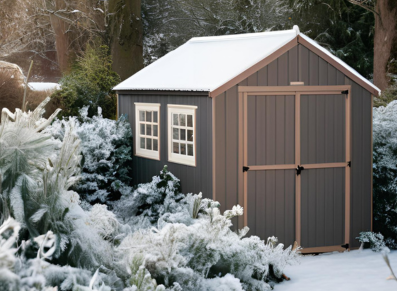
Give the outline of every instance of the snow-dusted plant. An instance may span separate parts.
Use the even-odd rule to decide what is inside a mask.
[[[152,223],[156,223],[163,214],[168,213],[175,213],[179,211],[184,211],[178,203],[184,199],[186,196],[180,193],[180,180],[167,170],[167,166],[165,166],[158,176],[154,176],[150,183],[139,184],[133,192],[126,192],[119,201],[117,201],[113,204],[115,213],[125,222],[127,222],[133,227],[137,220],[145,219],[140,223],[145,225],[145,221]]]
[[[130,188],[132,181],[130,177],[131,171],[132,131],[129,124],[125,117],[121,116],[117,121],[103,118],[100,106],[98,109],[98,114],[90,118],[88,115],[88,107],[83,107],[79,112],[81,118],[71,117],[61,120],[56,120],[51,126],[47,127],[46,132],[51,134],[61,140],[63,140],[66,129],[70,124],[74,124],[74,131],[81,141],[81,151],[83,155],[81,181],[72,188],[81,195],[81,199],[86,200],[90,203],[105,203],[110,200],[118,199],[122,193],[131,191]]]
[[[15,256],[17,249],[15,246],[18,235],[20,228],[20,224],[13,219],[9,217],[0,227],[0,290],[18,290],[20,283],[19,277],[13,272],[14,265],[17,259]]]
[[[63,290],[70,290],[77,284],[87,287],[92,273],[99,266],[115,269],[113,243],[108,238],[117,234],[119,228],[113,214],[103,207],[95,207],[89,212],[81,209],[79,194],[69,189],[79,180],[81,156],[80,140],[75,133],[73,120],[66,126],[62,141],[57,140],[42,130],[52,121],[42,118],[43,109],[46,99],[34,112],[23,112],[19,110],[14,114],[3,108],[0,129],[0,163],[1,185],[0,189],[3,220],[11,216],[22,226],[17,241],[21,246],[21,252],[15,266],[16,274],[20,277],[18,290],[40,290],[54,286],[67,286]],[[66,267],[70,264],[79,267],[84,267],[87,271]],[[61,266],[56,267],[52,264],[53,260]],[[104,218],[111,219],[104,222]],[[10,245],[9,240],[5,245]]]
[[[368,244],[371,249],[375,252],[379,252],[383,250],[386,246],[383,235],[381,233],[367,232],[361,232],[360,234],[357,238],[363,245]]]
[[[171,211],[163,214],[157,222],[158,227],[138,230],[124,239],[118,248],[118,252],[123,255],[122,262],[136,269],[137,264],[145,267],[156,281],[163,284],[168,288],[178,284],[184,290],[219,290],[212,280],[219,277],[220,281],[233,278],[231,285],[236,286],[234,290],[268,290],[272,287],[267,283],[273,276],[280,278],[286,265],[295,263],[299,257],[297,250],[292,250],[291,246],[285,249],[283,244],[279,244],[275,238],[266,243],[255,236],[244,238],[249,229],[247,227],[238,234],[231,230],[231,220],[234,216],[243,214],[242,208],[237,206],[221,215],[217,203],[213,203],[208,199],[203,199],[199,208],[196,204],[202,198],[198,195],[187,195],[187,197],[173,204],[178,204],[179,208],[174,206]],[[198,213],[197,218],[192,218],[192,209],[202,209]],[[174,208],[179,210],[172,213]],[[185,211],[180,210],[185,207]],[[168,197],[163,200],[167,201]]]
[[[392,101],[385,107],[373,108],[373,168],[374,214],[374,229],[384,235],[386,244],[392,248],[397,248],[397,161],[397,101]]]

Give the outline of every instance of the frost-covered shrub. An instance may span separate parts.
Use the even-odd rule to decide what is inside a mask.
[[[152,181],[149,183],[139,184],[135,190],[130,193],[128,192],[123,195],[120,200],[114,203],[114,211],[122,220],[126,222],[145,219],[151,223],[156,223],[161,216],[166,213],[172,213],[181,211],[181,207],[177,204],[186,197],[180,193],[180,181],[172,174],[168,170],[166,165],[159,176],[154,176]],[[133,222],[129,224],[132,226]]]
[[[13,269],[15,274],[19,277],[20,290],[42,290],[54,281],[57,286],[68,284],[63,290],[70,290],[80,282],[85,283],[81,276],[91,277],[92,272],[99,267],[117,269],[114,265],[114,244],[110,239],[117,235],[120,229],[118,222],[113,220],[104,222],[103,218],[114,218],[114,215],[102,207],[95,207],[89,212],[81,209],[79,195],[70,189],[80,178],[80,163],[81,159],[80,140],[74,132],[75,123],[71,122],[65,128],[63,141],[56,140],[43,130],[55,116],[56,111],[49,120],[42,118],[43,108],[50,99],[46,99],[34,112],[24,112],[17,110],[15,114],[3,108],[0,129],[0,171],[1,193],[0,197],[2,220],[5,221],[1,229],[7,228],[8,219],[11,215],[21,226],[17,243],[20,247]],[[10,239],[1,239],[1,249],[8,248],[10,253]],[[79,268],[85,267],[86,271],[75,269],[67,269],[67,265]],[[101,277],[109,277],[101,273]],[[61,265],[56,268],[54,264]]]
[[[374,230],[383,234],[386,244],[392,248],[397,248],[397,101],[393,101],[385,107],[373,108],[373,178],[374,210]]]
[[[132,134],[130,126],[124,116],[120,117],[117,121],[104,118],[101,113],[101,108],[98,108],[98,114],[90,118],[88,115],[88,107],[84,107],[79,111],[80,115],[80,121],[73,117],[61,120],[57,120],[44,131],[62,140],[65,134],[65,130],[70,124],[74,124],[74,133],[78,136],[81,141],[81,151],[83,156],[81,177],[80,182],[74,185],[73,189],[85,200],[92,204],[98,202],[102,203],[120,198],[122,192],[130,192],[131,181],[131,168]]]
[[[371,249],[376,252],[379,252],[383,250],[386,246],[385,244],[383,235],[379,233],[367,232],[361,232],[358,238],[357,236],[357,238],[363,245],[368,244]]]
[[[201,199],[201,195],[188,195],[182,199],[176,201],[173,192],[165,192],[164,204],[168,205],[156,213],[162,214],[153,227],[137,230],[123,240],[119,247],[119,252],[123,254],[122,262],[134,269],[142,265],[146,268],[157,282],[163,284],[167,287],[178,285],[184,290],[219,290],[217,283],[222,282],[224,290],[233,285],[232,290],[267,290],[271,288],[268,281],[272,279],[271,275],[279,279],[286,265],[294,263],[298,260],[297,250],[292,250],[291,246],[285,249],[283,244],[278,244],[277,239],[272,238],[266,243],[255,236],[244,238],[248,231],[247,227],[237,233],[231,230],[231,219],[243,213],[242,208],[237,206],[221,215],[219,208],[219,203],[206,199]],[[160,177],[154,177],[152,182],[137,188],[149,189],[154,197],[159,197],[155,191],[164,193],[164,189],[155,188]],[[199,200],[200,206],[196,207]],[[162,174],[167,173],[163,169]]]

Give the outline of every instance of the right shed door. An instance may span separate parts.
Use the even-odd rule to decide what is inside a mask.
[[[299,135],[300,139],[300,154],[297,163],[301,170],[297,172],[298,177],[297,181],[298,193],[300,197],[300,218],[301,222],[300,237],[300,245],[305,248],[315,248],[327,246],[339,247],[347,243],[345,224],[346,210],[346,175],[349,164],[346,158],[348,142],[346,141],[348,128],[347,119],[347,94],[324,94],[314,92],[310,94],[303,93],[299,95],[300,101]]]

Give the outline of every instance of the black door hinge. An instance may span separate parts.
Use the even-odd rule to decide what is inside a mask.
[[[349,161],[348,164],[349,167],[351,167],[351,161]]]
[[[349,243],[345,243],[347,244],[341,245],[341,247],[347,249],[345,250],[349,249]]]
[[[349,93],[348,90],[345,90],[340,93],[342,94],[348,94]]]
[[[243,172],[247,172],[249,169],[249,167],[245,166],[243,166]]]
[[[304,170],[304,167],[298,165],[296,169],[297,173],[296,173],[298,177],[300,175],[302,170]]]

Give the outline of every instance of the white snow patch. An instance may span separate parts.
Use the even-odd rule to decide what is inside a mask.
[[[283,282],[275,286],[275,291],[301,291],[314,290],[331,291],[340,290],[353,291],[358,290],[362,291],[369,290],[373,291],[380,290],[384,291],[393,290],[397,290],[397,281],[385,279],[391,275],[390,271],[380,253],[376,253],[370,250],[364,250],[362,251],[356,250],[343,253],[330,253],[317,256],[304,256],[301,260],[301,265],[287,266],[283,272],[292,280]],[[397,251],[392,251],[389,255],[389,259],[394,272],[397,272]]]
[[[34,91],[38,91],[55,90],[60,89],[60,85],[58,83],[44,82],[29,82],[29,87]]]

